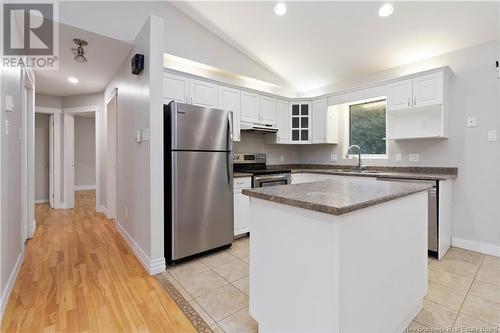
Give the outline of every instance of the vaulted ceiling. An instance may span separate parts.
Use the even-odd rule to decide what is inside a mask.
[[[175,6],[213,32],[286,81],[299,92],[307,91],[416,61],[497,39],[499,34],[499,2],[394,2],[394,14],[386,18],[379,17],[377,12],[383,2],[337,2],[287,1],[287,15],[277,17],[273,11],[276,1],[229,1],[219,2],[203,1],[199,2],[174,2]]]

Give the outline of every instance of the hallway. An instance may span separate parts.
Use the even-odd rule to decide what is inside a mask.
[[[37,228],[33,239],[27,242],[24,261],[8,304],[0,332],[92,332],[195,332],[189,321],[153,277],[147,274],[116,230],[113,222],[105,219],[104,215],[95,213],[95,191],[76,192],[75,208],[70,210],[51,210],[47,204],[36,205]]]

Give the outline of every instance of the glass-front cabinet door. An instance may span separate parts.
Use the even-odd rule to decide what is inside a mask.
[[[310,102],[292,102],[291,105],[291,132],[292,136],[291,141],[294,143],[309,143],[311,138],[310,121],[311,106]]]

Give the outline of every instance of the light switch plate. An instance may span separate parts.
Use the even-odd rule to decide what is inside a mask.
[[[141,130],[136,130],[135,133],[135,140],[137,143],[141,143],[142,141],[142,137]]]
[[[401,163],[402,161],[402,154],[400,153],[396,153],[395,155],[395,159],[394,161],[398,163]]]
[[[338,157],[337,154],[333,153],[331,155],[331,162],[336,162],[338,161]]]
[[[4,98],[4,111],[8,112],[12,112],[14,111],[14,107],[13,98],[11,95],[5,95]]]
[[[497,131],[495,130],[488,130],[487,137],[489,142],[493,142],[497,141]]]
[[[408,155],[408,161],[411,163],[415,163],[419,162],[419,154],[417,153],[413,153]]]
[[[280,155],[280,162],[284,162],[284,155]]]
[[[467,127],[469,128],[478,126],[477,125],[477,121],[475,116],[468,116],[467,119]]]

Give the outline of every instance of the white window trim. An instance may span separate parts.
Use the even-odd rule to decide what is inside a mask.
[[[351,102],[343,104],[344,121],[343,140],[343,149],[342,158],[346,160],[358,158],[357,154],[353,154],[346,158],[345,156],[347,152],[349,146],[350,140],[349,132],[350,120],[350,106],[370,102],[377,101],[383,99],[387,99],[387,96],[379,96],[375,97]],[[385,160],[389,159],[389,147],[387,139],[386,142],[386,154],[361,154],[362,159]]]

